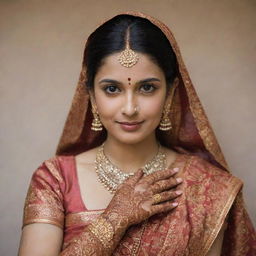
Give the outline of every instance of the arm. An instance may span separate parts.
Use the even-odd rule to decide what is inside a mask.
[[[102,255],[111,255],[121,239],[129,225],[125,220],[120,216],[113,215],[114,219],[110,216],[114,213],[109,212],[105,212],[83,230],[82,234],[72,240],[65,250],[61,252],[60,256],[68,256],[73,255],[77,256]]]
[[[177,172],[169,170],[157,172],[144,177],[141,170],[121,184],[104,213],[100,215],[97,219],[85,228],[81,234],[73,239],[65,249],[61,252],[62,242],[62,229],[64,220],[63,205],[59,188],[57,184],[61,184],[61,179],[59,176],[57,182],[47,176],[41,169],[34,177],[28,195],[25,206],[24,217],[24,222],[26,225],[23,229],[19,256],[55,256],[59,255],[61,256],[72,255],[76,256],[99,255],[111,255],[117,245],[124,234],[127,228],[131,225],[139,223],[153,215],[162,212],[170,211],[177,206],[172,200],[180,195],[171,189],[181,182],[172,177]],[[155,201],[151,197],[157,193],[161,194],[161,200]],[[37,222],[45,222],[40,224]]]
[[[115,220],[110,220],[109,216],[112,214],[103,213],[98,219],[85,228],[81,235],[73,240],[65,250],[61,252],[63,236],[63,230],[55,225],[43,223],[36,223],[27,225],[23,228],[18,256],[54,256],[61,255],[59,256],[84,255],[111,255],[113,251],[122,237],[127,227],[126,223],[123,223],[121,218],[115,218]],[[94,224],[99,223],[99,228]],[[110,228],[108,230],[108,223]],[[109,233],[105,232],[109,230]],[[101,235],[98,235],[99,231]],[[105,237],[105,240],[101,239]]]
[[[63,235],[62,229],[56,226],[51,224],[40,223],[31,224],[27,225],[23,228],[21,238],[19,251],[18,255],[21,256],[56,256],[61,250]]]
[[[62,173],[59,169],[55,159],[50,159],[52,160],[45,161],[34,173],[31,180],[25,203],[23,221],[23,227],[19,251],[19,256],[56,256],[61,252],[63,241],[63,231],[65,212],[63,200],[63,191],[65,191],[65,182]],[[73,240],[61,255],[72,255],[76,250],[78,241],[80,241],[79,247],[83,250],[86,248],[89,252],[85,255],[90,255],[92,251],[94,255],[102,255],[104,250],[106,250],[102,244],[101,240],[97,239],[92,231],[98,230],[93,225],[89,225],[78,238]],[[111,241],[115,241],[110,249],[108,246],[108,251],[111,251],[121,238],[127,227],[121,222],[121,219],[116,218],[107,222],[111,228],[113,227]],[[107,221],[108,213],[105,213],[104,217]]]
[[[23,221],[23,225],[18,256],[56,256],[60,252],[62,244],[63,236],[64,210],[63,207],[63,196],[61,191],[64,184],[62,176],[57,167],[54,160],[48,160],[41,164],[33,174],[27,194],[24,207]]]

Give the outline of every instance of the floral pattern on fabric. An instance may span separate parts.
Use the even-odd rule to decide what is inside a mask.
[[[60,184],[64,182],[59,172],[55,165],[53,160],[48,160],[43,163],[35,172],[33,175],[27,195],[25,203],[23,221],[23,226],[28,224],[41,222],[42,223],[48,223],[56,225],[63,228],[64,220],[63,195],[61,191]]]

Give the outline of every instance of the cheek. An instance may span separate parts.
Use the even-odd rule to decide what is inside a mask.
[[[164,104],[164,98],[160,97],[158,98],[145,100],[141,102],[141,108],[144,114],[149,116],[154,117],[157,119],[160,119],[163,110]]]
[[[120,108],[119,104],[120,105],[118,101],[113,98],[109,98],[104,95],[101,94],[101,93],[97,94],[99,95],[95,94],[95,98],[98,112],[102,120],[103,119],[112,119],[113,117]]]

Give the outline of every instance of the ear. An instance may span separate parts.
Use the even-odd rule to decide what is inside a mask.
[[[96,109],[96,104],[94,92],[91,90],[89,90],[89,95],[92,107],[95,109]]]
[[[170,90],[168,90],[166,97],[165,106],[168,106],[166,105],[171,104],[175,90],[179,83],[179,79],[180,78],[176,77],[173,82],[171,86]]]
[[[167,95],[167,97],[174,92],[179,83],[179,79],[180,78],[176,77],[175,78],[171,86],[170,85],[170,90],[168,90]]]
[[[179,79],[177,76],[174,80],[172,87],[173,89],[174,87],[174,91],[176,87],[177,87],[179,83]]]

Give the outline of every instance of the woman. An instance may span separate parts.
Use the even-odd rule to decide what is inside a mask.
[[[168,28],[158,20],[139,13],[128,13],[123,15],[119,15],[104,23],[90,35],[85,48],[83,66],[79,82],[57,151],[57,156],[44,162],[34,173],[25,204],[23,229],[19,255],[196,255],[256,255],[256,243],[255,232],[244,208],[241,193],[242,182],[228,172],[228,168],[184,65],[176,42]]]

